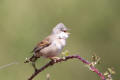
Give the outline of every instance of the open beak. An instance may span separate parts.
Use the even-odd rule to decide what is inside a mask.
[[[69,31],[72,29],[67,29],[66,33],[69,35],[72,33],[68,32]]]
[[[69,35],[72,33],[68,32],[68,31],[72,30],[67,28],[68,29],[63,31]]]
[[[65,32],[69,35],[72,33],[69,32]]]

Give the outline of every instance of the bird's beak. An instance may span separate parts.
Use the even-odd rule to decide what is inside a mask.
[[[71,33],[67,31],[68,32],[66,32],[69,36]]]
[[[65,32],[69,35],[72,33],[69,32]]]
[[[68,28],[66,33],[69,35],[72,33],[69,32],[68,31],[72,30]]]
[[[68,29],[62,31],[69,35],[70,34],[72,33],[68,32],[71,30],[67,28]]]

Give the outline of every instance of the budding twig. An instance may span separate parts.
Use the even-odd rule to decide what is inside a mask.
[[[30,75],[30,78],[27,80],[32,80],[34,77],[38,75],[38,73],[42,72],[42,71],[48,67],[60,62],[67,61],[65,60],[74,59],[72,58],[78,59],[85,64],[89,65],[90,69],[91,70],[97,74],[101,79],[102,80],[106,80],[103,74],[101,72],[100,73],[98,69],[91,65],[89,64],[92,64],[78,55],[74,55],[72,56],[66,56],[65,58],[61,58],[55,61],[53,60],[50,61],[42,67],[33,73],[31,77]]]

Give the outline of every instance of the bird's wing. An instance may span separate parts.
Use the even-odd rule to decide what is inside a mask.
[[[50,38],[49,40],[49,36],[47,39],[46,37],[43,41],[39,42],[33,50],[32,52],[38,53],[36,52],[38,52],[42,49],[49,46],[51,43]]]

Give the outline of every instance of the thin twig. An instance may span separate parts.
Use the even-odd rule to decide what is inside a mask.
[[[18,62],[14,62],[0,66],[0,70],[1,69],[11,66],[11,65],[18,64]]]
[[[50,66],[55,64],[56,63],[57,63],[68,60],[69,59],[74,59],[72,58],[78,59],[84,63],[85,64],[89,65],[90,69],[98,75],[101,79],[102,80],[106,80],[104,76],[101,72],[98,72],[100,71],[93,66],[89,64],[92,64],[78,55],[74,55],[72,56],[66,56],[65,58],[61,58],[55,61],[53,60],[50,61],[45,65],[33,73],[31,77],[30,75],[30,78],[27,80],[32,80],[34,77],[38,75],[38,73],[42,72],[43,70]]]

